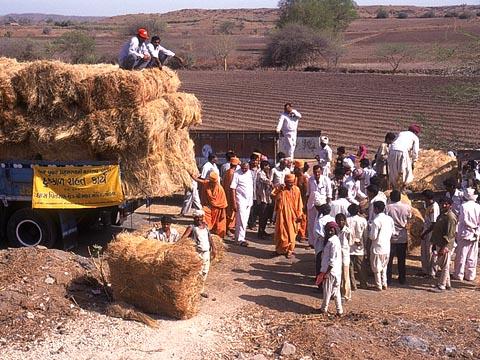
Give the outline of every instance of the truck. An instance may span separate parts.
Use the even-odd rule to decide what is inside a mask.
[[[101,219],[102,223],[106,225],[121,225],[125,218],[143,204],[142,199],[125,201],[117,206],[74,209],[37,209],[32,207],[33,182],[35,165],[46,167],[74,167],[112,165],[117,163],[103,161],[75,162],[62,162],[10,160],[11,161],[0,161],[0,239],[6,239],[10,247],[29,247],[41,245],[48,248],[57,247],[67,250],[76,247],[78,231],[81,227]]]

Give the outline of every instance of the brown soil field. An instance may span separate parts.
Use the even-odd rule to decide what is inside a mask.
[[[403,125],[421,117],[429,129],[425,129],[423,141],[428,142],[428,135],[439,134],[447,140],[463,139],[465,144],[478,144],[478,129],[480,125],[478,114],[479,106],[454,103],[442,93],[447,86],[472,80],[451,77],[362,74],[324,74],[320,73],[272,71],[195,72],[181,71],[180,76],[183,83],[183,89],[196,94],[203,104],[203,123],[198,129],[211,130],[229,129],[242,130],[259,130],[274,129],[285,102],[290,101],[303,115],[298,129],[305,130],[321,130],[330,136],[334,147],[342,145],[351,148],[365,143],[372,151],[380,144],[386,132],[401,130]]]
[[[314,256],[313,251],[298,243],[295,258],[273,257],[273,240],[259,240],[253,232],[247,231],[250,248],[242,248],[229,241],[223,261],[211,268],[206,286],[210,298],[202,300],[200,315],[182,322],[154,315],[159,329],[150,328],[140,323],[109,317],[105,312],[106,299],[95,285],[75,282],[69,285],[67,279],[75,279],[86,271],[78,263],[80,257],[54,250],[46,251],[24,250],[22,262],[17,250],[0,250],[0,263],[6,270],[0,277],[0,295],[4,287],[19,300],[6,302],[6,306],[17,305],[8,317],[0,303],[0,328],[6,325],[7,335],[0,331],[0,351],[4,360],[118,359],[147,360],[170,359],[198,360],[269,359],[402,359],[417,360],[446,358],[479,359],[480,311],[478,282],[452,282],[452,290],[439,293],[433,291],[434,280],[418,277],[419,264],[418,249],[410,253],[407,264],[407,285],[399,285],[395,277],[388,291],[357,290],[345,305],[345,316],[339,319],[316,313],[322,298],[314,285]],[[141,209],[124,225],[135,229],[144,228],[164,214],[179,214],[179,200]],[[105,231],[85,233],[83,246],[75,251],[85,257],[87,244],[105,244],[110,233]],[[280,356],[279,351],[286,341],[297,347],[294,355]],[[173,226],[181,229],[192,220],[188,218],[176,218]],[[55,279],[55,283],[45,282],[50,277]],[[90,262],[81,257],[81,264]]]
[[[232,9],[228,10],[183,10],[162,14],[136,14],[107,18],[83,23],[67,28],[61,28],[41,23],[27,26],[18,26],[14,27],[6,25],[0,27],[0,37],[9,32],[13,39],[30,38],[43,47],[66,31],[78,29],[86,31],[95,36],[97,46],[96,53],[106,61],[115,61],[121,46],[129,38],[125,31],[126,24],[132,23],[141,24],[143,19],[157,19],[165,22],[167,26],[165,33],[161,35],[165,46],[174,50],[181,54],[191,56],[195,59],[195,67],[199,68],[210,69],[218,66],[213,58],[211,48],[219,34],[218,29],[223,22],[228,21],[234,24],[232,35],[236,43],[236,48],[230,57],[231,68],[251,69],[259,66],[260,57],[268,39],[268,34],[273,31],[278,14],[277,9]],[[359,69],[377,69],[388,70],[389,67],[378,58],[377,53],[378,48],[385,44],[404,43],[417,48],[421,53],[416,60],[401,65],[403,70],[443,68],[449,64],[435,62],[430,50],[437,45],[454,48],[463,46],[471,40],[468,34],[480,35],[480,17],[464,20],[443,17],[446,11],[453,8],[436,8],[436,18],[417,18],[429,9],[411,7],[386,7],[392,15],[389,19],[373,19],[378,7],[360,7],[359,18],[350,24],[344,34],[346,51],[339,63],[340,67]],[[399,11],[406,11],[410,17],[406,19],[398,19],[394,17]],[[52,27],[52,32],[47,36],[41,33],[45,26]],[[466,8],[474,13],[480,11],[480,7],[471,6]],[[0,39],[0,56],[2,52],[3,44],[10,39]],[[458,6],[457,13],[463,11]]]

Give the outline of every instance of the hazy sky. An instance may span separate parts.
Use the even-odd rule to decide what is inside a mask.
[[[278,0],[201,0],[173,0],[168,1],[156,0],[134,0],[136,1],[103,0],[0,0],[0,14],[15,13],[24,13],[31,12],[71,15],[109,16],[114,15],[132,13],[152,13],[163,12],[186,8],[245,8],[276,7]],[[431,6],[454,5],[464,3],[480,5],[480,0],[387,0],[358,0],[359,5],[370,5],[374,4],[391,5],[408,5]]]

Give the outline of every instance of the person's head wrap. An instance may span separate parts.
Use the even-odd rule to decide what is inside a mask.
[[[408,129],[410,131],[416,134],[419,134],[421,131],[421,127],[417,124],[411,124]]]
[[[241,162],[239,158],[237,157],[232,157],[230,160],[230,164],[236,166],[240,164]]]
[[[138,37],[139,37],[145,40],[148,39],[148,34],[147,30],[143,28],[139,28],[137,31],[137,33]]]
[[[303,169],[303,168],[305,164],[305,162],[300,160],[295,160],[294,162],[294,166],[298,168]]]
[[[321,142],[327,145],[328,145],[329,141],[329,140],[328,136],[322,136],[321,138]]]
[[[331,229],[333,229],[334,230],[336,235],[338,234],[339,228],[338,224],[335,222],[331,221],[326,224],[325,227],[326,232]]]
[[[354,163],[350,158],[345,158],[343,161],[343,166],[346,168],[350,168],[352,170],[355,168]]]
[[[290,182],[294,182],[296,178],[294,174],[287,174],[285,177],[285,182],[289,181]]]
[[[211,171],[209,174],[209,180],[212,181],[218,181],[219,177],[219,176],[215,171]]]
[[[204,216],[204,212],[203,210],[199,210],[195,209],[194,211],[193,209],[193,217],[200,217]]]
[[[368,150],[366,146],[364,145],[360,145],[359,148],[358,153],[361,158],[365,158],[367,155]]]
[[[475,194],[475,190],[472,188],[468,188],[464,190],[463,197],[468,201],[476,201],[478,197],[478,196],[479,195]]]

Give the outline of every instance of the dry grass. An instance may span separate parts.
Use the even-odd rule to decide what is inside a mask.
[[[139,71],[123,71],[112,65],[73,65],[49,61],[38,61],[17,66],[15,61],[0,58],[0,73],[7,68],[13,87],[0,87],[0,94],[6,94],[13,89],[17,99],[13,108],[0,107],[0,150],[4,159],[32,159],[38,155],[48,161],[107,160],[121,163],[124,191],[128,198],[151,196],[166,196],[178,192],[191,185],[190,173],[197,171],[194,158],[193,143],[189,138],[188,127],[201,123],[201,105],[194,95],[176,92],[180,84],[177,74],[168,68]]]
[[[150,313],[162,314],[181,319],[191,318],[199,311],[200,293],[203,282],[200,272],[202,266],[202,262],[196,251],[193,243],[188,240],[173,244],[168,244],[153,240],[147,240],[140,236],[136,236],[128,233],[120,233],[107,249],[107,260],[110,270],[110,280],[115,300],[124,301],[137,307],[143,311]]]
[[[420,150],[419,159],[415,164],[414,173],[414,181],[406,187],[412,191],[419,192],[428,189],[436,191],[440,190],[444,190],[443,181],[449,178],[457,177],[457,163],[455,159],[449,156],[444,151],[431,149],[429,150]]]

